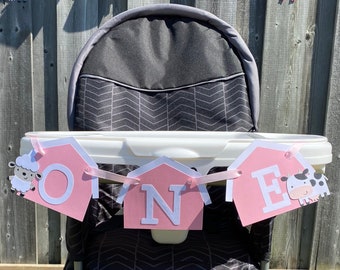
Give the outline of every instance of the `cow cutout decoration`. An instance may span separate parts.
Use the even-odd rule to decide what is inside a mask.
[[[310,176],[308,168],[301,173],[298,173],[292,176],[285,176],[281,177],[281,181],[287,182],[287,189],[289,197],[293,200],[298,200],[301,206],[316,202],[318,201],[320,196],[323,197],[330,194],[330,192],[327,184],[328,178],[322,174],[314,172]]]

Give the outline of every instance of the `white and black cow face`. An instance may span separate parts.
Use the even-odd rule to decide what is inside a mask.
[[[281,180],[287,182],[287,190],[290,198],[293,199],[298,199],[311,195],[313,192],[313,187],[307,175],[309,169],[305,169],[302,173],[299,173],[289,177],[283,176],[285,177],[281,177]]]

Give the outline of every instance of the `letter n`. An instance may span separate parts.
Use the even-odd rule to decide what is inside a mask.
[[[146,217],[141,219],[141,224],[156,225],[158,224],[158,218],[153,217],[154,211],[154,201],[156,201],[159,206],[168,217],[174,225],[180,225],[180,219],[181,197],[181,192],[186,189],[185,185],[170,185],[169,190],[173,192],[173,205],[174,207],[172,211],[171,209],[162,197],[154,187],[153,185],[149,184],[143,184],[140,190],[146,191]]]

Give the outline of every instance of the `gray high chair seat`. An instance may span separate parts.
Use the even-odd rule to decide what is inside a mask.
[[[68,104],[69,126],[71,130],[102,131],[220,131],[256,131],[259,112],[259,86],[257,68],[253,57],[239,33],[231,26],[210,13],[191,7],[172,4],[160,4],[129,10],[114,17],[95,32],[84,47],[75,63],[70,82]],[[64,269],[73,269],[74,263],[87,269],[259,269],[261,263],[269,262],[271,235],[273,219],[267,220],[254,224],[249,228],[242,227],[233,203],[225,202],[225,186],[207,186],[213,204],[204,206],[203,231],[190,231],[186,240],[179,244],[159,244],[153,240],[149,230],[123,229],[123,215],[124,205],[117,204],[116,199],[121,186],[117,184],[100,184],[100,198],[91,201],[83,223],[68,217],[66,236],[69,257]],[[138,167],[133,164],[99,164],[100,168],[124,175]],[[214,167],[208,173],[226,170],[226,167]]]

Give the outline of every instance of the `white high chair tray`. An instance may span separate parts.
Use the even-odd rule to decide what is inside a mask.
[[[92,131],[88,132],[30,132],[25,134],[21,141],[20,154],[27,153],[33,148],[30,139],[34,137],[42,141],[68,137],[74,137],[96,163],[119,164],[142,165],[153,160],[158,157],[165,156],[181,162],[190,167],[194,167],[201,173],[207,173],[211,167],[224,167],[229,166],[237,156],[241,154],[246,148],[250,144],[257,139],[291,145],[298,143],[302,144],[300,152],[311,165],[322,168],[332,160],[331,145],[325,136],[313,135],[237,132],[217,132],[195,131],[112,131],[96,132]]]

